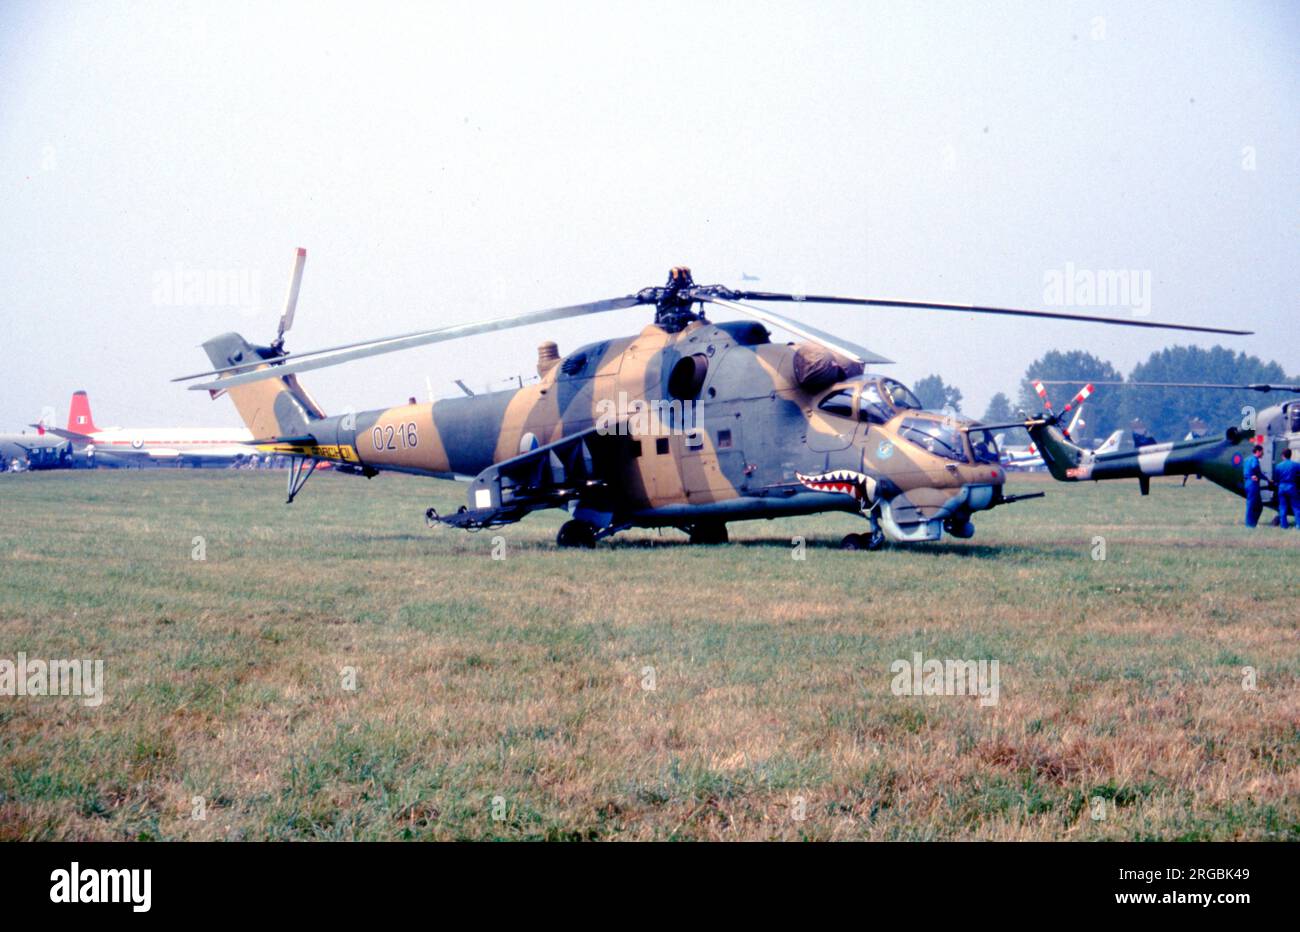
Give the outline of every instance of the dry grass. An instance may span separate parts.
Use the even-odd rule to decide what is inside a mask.
[[[316,477],[295,506],[282,506],[281,475],[158,472],[30,475],[0,479],[0,656],[104,658],[108,700],[93,710],[70,698],[0,698],[0,837],[14,839],[226,838],[1013,839],[1300,839],[1300,709],[1296,585],[1300,534],[1238,528],[1238,501],[1204,484],[1158,484],[1145,500],[1131,483],[1048,488],[1049,498],[983,515],[974,541],[867,554],[833,549],[855,522],[844,515],[732,525],[734,545],[693,549],[677,532],[624,534],[593,552],[556,552],[551,541],[560,516],[543,514],[504,531],[506,559],[492,560],[493,536],[423,528],[422,508],[460,504],[461,486],[403,478]],[[973,697],[897,697],[890,690],[889,663],[920,650],[926,657],[999,660],[1001,701],[985,709]],[[792,535],[808,536],[806,560],[792,560]],[[1094,535],[1106,537],[1107,560],[1090,559]],[[192,797],[205,797],[207,820],[190,819]],[[1244,666],[1258,670],[1258,691],[1242,689]],[[1106,819],[1092,820],[1090,799],[1107,798]],[[341,668],[356,668],[358,689],[342,689]],[[191,560],[194,536],[206,538],[206,561]],[[644,668],[653,666],[656,690],[643,689]]]

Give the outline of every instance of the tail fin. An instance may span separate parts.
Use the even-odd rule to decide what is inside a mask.
[[[255,440],[302,436],[310,433],[310,424],[325,417],[324,413],[300,385],[293,374],[277,379],[267,379],[231,388],[227,392]],[[237,333],[227,333],[206,341],[203,346],[214,368],[224,368],[259,359],[273,360],[278,355],[272,348],[253,346]],[[223,392],[213,391],[214,398]]]
[[[1052,417],[1045,421],[1039,421],[1028,427],[1028,431],[1053,478],[1059,481],[1074,481],[1080,478],[1076,471],[1085,451],[1068,440],[1056,423],[1056,418]]]
[[[66,429],[71,432],[82,434],[92,434],[98,432],[98,428],[94,425],[87,393],[83,390],[77,390],[72,396]]]

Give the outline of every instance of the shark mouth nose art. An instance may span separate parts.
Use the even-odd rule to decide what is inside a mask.
[[[851,495],[862,505],[871,505],[875,501],[877,490],[877,479],[853,470],[841,469],[814,475],[806,475],[796,472],[797,479],[806,487],[815,491],[837,493]]]

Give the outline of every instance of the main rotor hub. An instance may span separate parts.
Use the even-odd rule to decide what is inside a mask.
[[[656,302],[656,311],[655,324],[670,333],[678,332],[694,320],[705,320],[702,312],[697,313],[691,308],[700,301],[694,293],[696,287],[690,269],[684,266],[677,266],[670,270],[666,284]]]

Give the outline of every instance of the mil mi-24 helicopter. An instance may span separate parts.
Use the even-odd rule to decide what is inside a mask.
[[[382,469],[469,481],[468,504],[452,515],[426,511],[427,521],[470,530],[507,525],[539,509],[563,508],[571,514],[558,533],[558,545],[590,547],[601,538],[630,527],[677,527],[695,543],[725,543],[727,522],[837,511],[859,513],[870,523],[870,533],[845,536],[844,549],[877,549],[887,541],[918,542],[973,535],[973,513],[1028,497],[1003,494],[1005,475],[992,432],[967,419],[923,410],[915,395],[899,381],[864,370],[891,361],[863,347],[788,317],[741,302],[796,302],[934,310],[1241,335],[1243,331],[1056,312],[885,299],[761,292],[695,284],[688,268],[672,268],[665,285],[598,301],[290,354],[283,349],[300,288],[305,251],[300,249],[277,337],[269,346],[256,346],[232,332],[203,343],[214,369],[175,380],[209,379],[190,388],[230,396],[260,447],[293,458],[287,495],[292,502],[321,460],[343,471],[372,477]],[[299,384],[297,373],[466,336],[645,305],[654,307],[654,320],[638,334],[589,344],[561,357],[552,341],[539,346],[538,381],[515,389],[327,417]],[[715,323],[706,317],[705,305],[749,319]],[[792,334],[798,342],[773,343],[768,326]]]
[[[1261,465],[1266,475],[1280,458],[1282,450],[1289,447],[1300,458],[1300,399],[1254,411],[1252,407],[1243,409],[1243,423],[1229,427],[1219,436],[1196,436],[1180,441],[1146,444],[1125,452],[1088,452],[1073,444],[1060,428],[1060,417],[1049,413],[1043,417],[1029,418],[1016,426],[1024,426],[1034,440],[1052,476],[1061,482],[1137,478],[1141,495],[1149,494],[1151,476],[1195,476],[1204,478],[1244,498],[1246,494],[1242,464],[1256,444],[1262,447]],[[1142,388],[1184,388],[1239,391],[1300,393],[1300,385],[1161,382],[1097,382],[1092,384]],[[1260,490],[1264,506],[1277,509],[1276,490],[1267,486]],[[1049,380],[1042,384],[1066,384]]]

